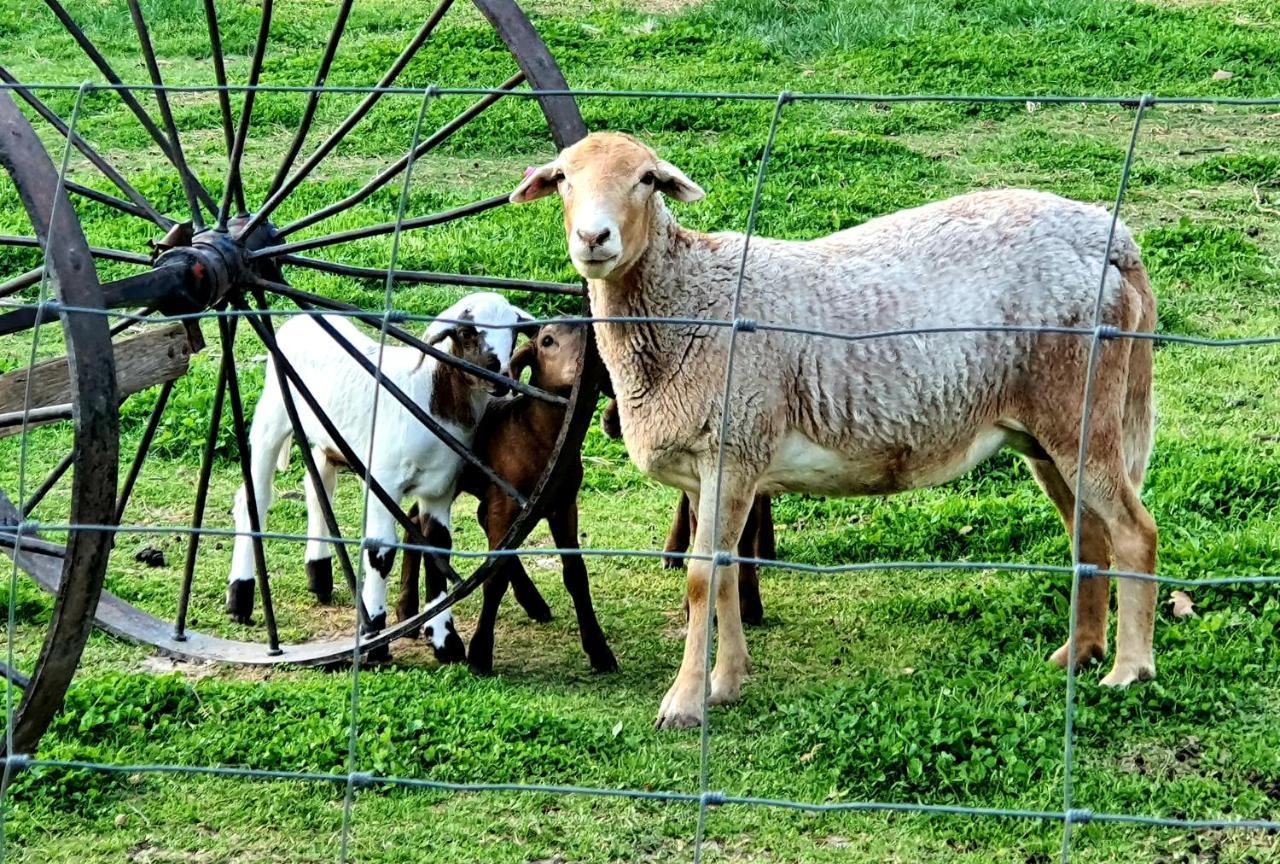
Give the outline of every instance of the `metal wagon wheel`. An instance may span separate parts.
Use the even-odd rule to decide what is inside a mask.
[[[217,91],[228,164],[223,188],[213,195],[189,165],[139,0],[126,0],[154,89],[136,92],[117,87],[118,95],[175,172],[185,200],[169,209],[155,205],[30,89],[0,66],[8,91],[48,125],[50,138],[74,148],[119,194],[60,179],[31,124],[6,93],[0,93],[0,155],[34,229],[32,236],[0,236],[0,326],[0,339],[31,338],[33,329],[60,316],[66,355],[0,375],[0,436],[69,418],[75,422],[74,448],[15,505],[0,489],[0,547],[45,590],[55,595],[53,617],[15,720],[13,752],[30,754],[61,704],[93,624],[176,657],[246,664],[326,665],[387,644],[474,591],[500,562],[489,557],[431,608],[373,634],[280,644],[261,538],[255,540],[257,581],[266,629],[265,644],[196,633],[185,626],[202,535],[190,532],[173,618],[160,618],[102,589],[115,533],[76,525],[121,525],[177,379],[186,374],[191,354],[205,347],[198,321],[146,326],[138,337],[123,334],[138,314],[184,315],[214,309],[240,312],[216,322],[222,355],[193,503],[192,529],[203,528],[218,431],[228,408],[245,479],[249,473],[247,425],[233,350],[236,327],[249,328],[288,385],[286,401],[297,440],[303,439],[295,402],[300,398],[334,437],[351,471],[366,480],[361,456],[345,443],[276,346],[271,318],[256,312],[285,300],[304,310],[340,310],[377,326],[383,315],[290,285],[294,267],[359,278],[383,278],[385,271],[312,256],[354,240],[394,233],[395,224],[374,224],[297,239],[298,233],[355,206],[404,173],[409,155],[390,163],[358,191],[283,226],[271,218],[385,94],[373,91],[299,162],[322,93],[308,92],[302,120],[266,194],[255,208],[240,176],[256,91]],[[536,90],[565,90],[565,80],[531,23],[512,0],[472,0],[514,61],[512,76],[501,82],[474,82],[494,88],[418,143],[413,159],[432,150],[525,82]],[[555,452],[529,498],[512,491],[522,508],[501,547],[516,548],[539,518],[539,501],[554,491],[565,460],[575,460],[595,406],[600,366],[593,344],[581,361],[577,383],[566,400],[473,366],[470,373],[567,406]],[[150,250],[101,248],[87,244],[74,208],[87,201],[148,225],[164,237]],[[454,273],[396,270],[397,282],[564,294],[581,309],[582,286]],[[18,527],[70,470],[71,492],[65,544]],[[563,148],[587,131],[573,99],[565,95],[536,96],[551,144]],[[120,402],[144,391],[155,393],[150,415],[135,451],[118,460]],[[391,88],[413,57],[426,49],[454,0],[441,0],[381,78],[377,87]],[[121,77],[58,0],[44,1],[107,82],[120,86]],[[425,215],[405,215],[402,231],[465,219],[502,205],[504,195]],[[323,85],[336,55],[354,0],[338,0],[336,20],[314,80]],[[265,1],[247,82],[258,85],[271,34],[272,0]],[[228,84],[214,0],[204,2],[216,83]],[[459,366],[467,364],[392,325],[388,337]],[[335,550],[363,624],[367,624],[347,547],[339,542]],[[98,283],[94,260],[137,264],[136,274]],[[417,527],[376,481],[370,489],[409,532]],[[112,326],[107,316],[75,309],[132,309],[134,316]],[[387,393],[429,427],[432,419],[402,394]],[[431,428],[470,462],[479,460],[441,428]],[[47,271],[50,301],[41,306],[31,296]],[[342,537],[331,506],[325,514],[331,536]],[[372,373],[372,365],[342,339],[338,342]],[[306,446],[302,457],[311,478],[319,476]],[[144,103],[153,100],[161,120],[157,123]],[[6,667],[1,671],[16,681],[24,676]],[[44,261],[29,269],[43,249]]]

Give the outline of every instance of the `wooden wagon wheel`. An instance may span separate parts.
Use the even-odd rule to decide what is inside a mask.
[[[300,162],[321,93],[308,93],[303,119],[268,191],[255,208],[246,198],[239,169],[251,123],[255,91],[218,90],[229,168],[221,194],[211,195],[186,160],[167,92],[119,90],[119,96],[162,153],[180,181],[187,210],[171,213],[153,204],[34,93],[0,66],[0,76],[13,94],[117,188],[119,195],[67,181],[62,184],[30,123],[6,93],[0,93],[0,155],[34,228],[33,236],[0,236],[0,324],[0,339],[30,338],[32,329],[59,316],[67,355],[0,375],[0,435],[69,418],[75,422],[75,448],[15,504],[0,489],[0,547],[55,600],[52,622],[15,718],[14,753],[30,755],[61,704],[94,620],[107,631],[181,658],[248,664],[329,665],[408,634],[477,588],[501,560],[489,557],[431,608],[378,632],[281,645],[259,538],[257,578],[267,633],[266,644],[221,638],[189,630],[186,621],[200,541],[199,531],[190,533],[182,581],[172,619],[159,618],[102,589],[115,533],[75,525],[119,526],[177,379],[186,373],[190,354],[204,347],[198,322],[148,326],[140,336],[122,336],[131,319],[111,328],[107,316],[63,308],[143,309],[172,316],[235,308],[291,386],[324,426],[328,420],[276,347],[270,317],[253,314],[269,302],[290,301],[302,309],[342,310],[377,326],[382,315],[293,287],[287,277],[294,267],[359,278],[384,277],[386,272],[314,257],[315,251],[395,231],[395,224],[377,224],[297,239],[298,233],[355,206],[404,173],[408,155],[387,166],[359,190],[286,225],[273,225],[272,215],[385,94],[373,91]],[[523,83],[536,90],[566,90],[562,74],[527,18],[512,0],[473,0],[513,59],[513,76],[502,82],[474,82],[494,89],[417,144],[415,157],[432,150]],[[501,547],[516,548],[539,518],[541,499],[554,493],[564,460],[575,460],[594,409],[601,366],[592,344],[583,358],[553,455]],[[202,528],[223,407],[229,407],[244,477],[249,470],[247,427],[232,348],[237,319],[224,317],[217,321],[223,356],[195,495],[192,528]],[[164,236],[153,251],[108,249],[87,245],[74,206],[88,200],[154,226]],[[396,281],[566,295],[581,309],[582,286],[489,276],[396,270]],[[70,470],[72,489],[65,544],[16,528]],[[559,149],[586,134],[574,100],[564,94],[536,96],[550,141]],[[118,402],[146,389],[156,393],[150,418],[135,452],[118,461]],[[426,48],[454,0],[441,0],[378,83],[390,88],[412,58]],[[121,78],[58,0],[44,0],[107,82],[119,85]],[[427,215],[405,215],[403,231],[471,217],[505,203],[503,195]],[[153,84],[164,84],[138,0],[126,0]],[[320,62],[315,82],[325,82],[354,0],[339,0],[334,28]],[[247,83],[258,84],[269,39],[272,1],[266,0]],[[214,0],[204,2],[217,84],[227,84]],[[137,274],[99,284],[94,259],[139,264]],[[389,337],[456,364],[465,364],[397,327],[388,327]],[[40,267],[15,273],[18,249],[46,256]],[[372,490],[407,529],[413,523],[375,482]],[[352,471],[363,477],[362,457],[335,436]],[[355,575],[343,544],[336,548],[354,598]],[[33,294],[47,270],[50,305],[40,307]],[[507,384],[536,398],[565,400],[505,378]],[[334,536],[341,536],[331,506],[326,519]],[[496,373],[470,366],[471,374],[492,379]],[[243,100],[238,123],[233,123],[233,101]],[[154,99],[160,124],[142,103]],[[308,472],[316,476],[309,452],[302,450]],[[1,670],[14,680],[22,679],[21,670]]]

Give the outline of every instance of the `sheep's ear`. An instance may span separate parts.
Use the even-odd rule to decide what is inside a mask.
[[[656,188],[665,195],[683,202],[696,202],[705,196],[704,190],[685,175],[680,169],[668,162],[659,159],[655,172]]]
[[[556,178],[560,171],[559,161],[555,160],[540,167],[527,169],[524,179],[521,183],[509,196],[509,201],[513,203],[526,203],[549,195],[556,191],[557,186]]]
[[[427,342],[428,345],[435,346],[446,339],[451,339],[456,337],[457,333],[456,326],[450,326],[438,332],[429,338]]]
[[[521,334],[531,339],[535,338],[541,326],[537,319],[517,307],[516,312],[518,321],[521,322],[515,329],[516,333]]]
[[[510,374],[513,379],[519,380],[525,369],[531,367],[536,362],[537,348],[535,342],[529,341],[524,344],[511,358],[509,365]]]

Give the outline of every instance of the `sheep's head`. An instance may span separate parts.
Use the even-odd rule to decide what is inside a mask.
[[[525,367],[534,369],[530,380],[533,385],[553,393],[568,394],[576,382],[580,359],[585,348],[585,330],[584,326],[559,323],[545,325],[515,353],[511,362],[512,377],[519,377]]]
[[[493,372],[510,375],[511,357],[516,333],[522,326],[529,326],[534,320],[530,315],[512,304],[502,295],[486,292],[469,295],[442,312],[427,330],[426,341],[431,345],[438,345],[448,339],[450,354]],[[509,389],[505,384],[485,381],[483,385],[493,396],[505,396]]]
[[[652,149],[628,135],[617,133],[593,133],[560,153],[556,160],[530,171],[509,199],[515,203],[529,202],[558,191],[563,202],[564,218],[570,255],[576,270],[587,279],[603,279],[626,272],[645,252],[649,238],[649,229],[658,205],[657,193],[690,203],[703,197],[704,191],[675,166],[659,158]]]

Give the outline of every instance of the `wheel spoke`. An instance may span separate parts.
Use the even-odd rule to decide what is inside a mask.
[[[178,170],[191,215],[194,228],[198,231],[204,228],[204,221],[195,189],[197,182],[186,161],[181,142],[147,27],[138,0],[127,0],[130,13],[152,83],[156,88],[154,93],[172,151],[172,158]]]
[[[568,403],[565,398],[469,362],[436,347],[394,325],[387,324],[386,331],[389,336],[432,357],[490,382],[504,384],[513,390],[552,404],[564,405]],[[278,283],[264,281],[258,283],[264,288],[294,301],[300,308],[309,309],[315,306],[331,310],[354,313],[350,316],[370,325],[381,327],[383,323],[383,315],[362,310],[358,307]]]
[[[89,247],[89,251],[93,257],[102,259],[150,266],[152,262],[148,256],[121,250],[99,247]],[[0,246],[7,246],[44,249],[44,244],[38,238],[9,235],[0,235]]]
[[[40,282],[44,273],[43,266],[26,272],[0,285],[0,299],[7,297]]]
[[[204,0],[204,10],[210,38],[210,44],[216,83],[219,88],[218,96],[227,156],[229,160],[234,149],[235,134],[230,102],[230,95],[227,89],[228,82],[216,9],[215,0]],[[243,213],[245,206],[242,188],[238,186],[234,191],[237,208]]]
[[[241,163],[249,129],[263,60],[269,35],[274,0],[264,0],[260,25],[242,110],[236,135],[230,156],[227,179],[224,187],[221,205],[218,211],[217,226],[220,231],[226,229],[233,192],[241,203],[241,216],[246,215],[243,206],[244,199],[241,175]]]
[[[118,497],[115,514],[115,524],[120,524],[130,497],[148,453],[174,385],[174,380],[169,380],[162,385],[133,461]]]
[[[230,331],[226,318],[221,318],[220,323],[222,334],[223,363],[226,373],[228,396],[232,411],[233,427],[237,442],[246,505],[248,512],[255,563],[270,648],[273,652],[279,651],[279,640],[271,597],[260,523],[250,461],[249,439],[239,390],[238,375],[235,367],[234,350],[234,333]]]
[[[175,623],[175,638],[180,641],[185,639],[185,629],[200,539],[200,530],[203,526],[205,509],[227,388],[227,366],[224,361],[219,366],[213,405],[203,451],[200,474],[198,478],[192,523],[192,531],[189,535]],[[230,335],[233,342],[237,322],[233,317],[229,325]]]
[[[389,222],[262,248],[249,254],[250,259],[272,257],[317,248],[321,248],[371,237],[394,233],[398,225],[404,231],[442,224],[490,210],[508,203],[506,194],[494,197],[436,213],[404,220],[400,223]]]
[[[118,87],[120,96],[175,168],[182,172],[166,137],[142,106],[125,85],[105,58],[85,35],[58,0],[45,0],[46,5],[52,10],[64,27],[73,37],[85,53],[109,82]],[[195,192],[212,212],[216,212],[216,202],[204,187],[196,181]],[[184,172],[184,184],[187,177]]]
[[[280,229],[277,234],[282,237],[344,211],[366,199],[401,173],[408,164],[433,149],[502,98],[506,93],[490,93],[453,119],[419,144],[411,155],[407,154],[380,173],[360,189],[346,197]],[[525,81],[524,73],[520,72],[501,84],[498,89],[509,92]]]
[[[171,220],[159,213],[150,202],[120,175],[118,171],[99,154],[78,134],[72,132],[64,121],[27,88],[20,86],[18,81],[4,67],[0,67],[0,79],[9,84],[14,85],[13,90],[36,112],[74,146],[137,207],[140,214],[162,227],[167,228],[173,224]]]
[[[73,462],[74,452],[68,452],[53,470],[45,479],[32,493],[23,504],[22,511],[23,518],[28,518],[35,509],[64,475]]]
[[[367,94],[355,109],[324,142],[320,144],[299,168],[297,172],[280,186],[248,221],[240,232],[240,236],[246,236],[270,216],[279,205],[345,137],[375,105],[382,98],[383,92],[375,91]],[[452,4],[453,0],[442,0],[376,86],[380,88],[390,87],[424,43]]]
[[[130,202],[81,184],[71,181],[65,181],[67,191],[103,204],[125,213],[152,221],[156,221],[146,210]],[[158,225],[168,228],[174,223],[165,217],[159,217]]]
[[[288,382],[281,366],[277,361],[275,368],[284,406],[293,432],[294,439],[302,455],[303,462],[325,520],[328,534],[339,541],[333,544],[348,587],[355,601],[359,623],[362,629],[367,629],[371,622],[360,593],[355,572],[345,543],[340,542],[342,535],[329,497],[325,490],[305,431],[302,425]],[[265,315],[257,318],[274,340],[274,331],[270,317]],[[265,299],[259,295],[259,306],[266,309]]]
[[[391,270],[390,274],[396,281],[414,284],[435,284],[508,290],[530,291],[542,293],[577,296],[585,296],[586,292],[582,286],[573,284],[483,276],[404,270]],[[283,263],[340,275],[384,281],[388,275],[387,269],[370,268],[344,264],[296,255],[286,255],[277,260]]]
[[[325,84],[351,9],[353,0],[341,0],[334,26],[321,59],[314,81],[315,89],[310,92],[299,127],[290,146],[280,164],[267,193],[269,199],[281,187],[305,141],[311,127],[321,93],[320,88]]]
[[[254,315],[246,318],[267,348],[273,360],[288,378],[291,386],[302,398],[327,435],[336,445],[348,468],[364,481],[372,493],[406,531],[417,532],[418,528],[402,509],[398,501],[392,497],[378,481],[370,475],[361,459],[354,451],[284,354],[279,349],[274,337]]]

